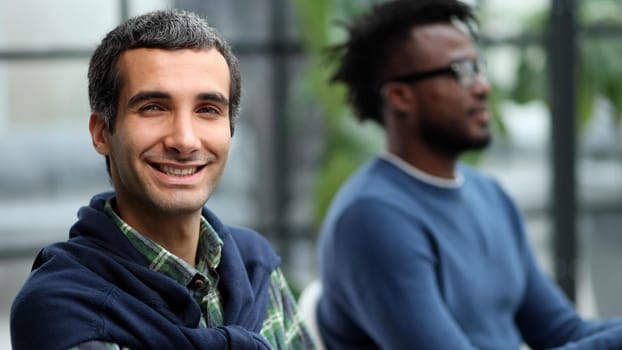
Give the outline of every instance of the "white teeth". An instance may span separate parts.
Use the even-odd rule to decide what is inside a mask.
[[[169,166],[163,165],[161,167],[160,165],[160,170],[165,173],[172,176],[188,176],[193,174],[197,172],[198,169],[196,167],[188,168],[177,168]]]

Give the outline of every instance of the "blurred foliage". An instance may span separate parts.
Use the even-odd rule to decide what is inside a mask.
[[[308,101],[300,101],[306,105],[322,109],[318,112],[322,115],[325,129],[324,149],[315,182],[314,199],[314,214],[315,226],[319,225],[336,191],[347,178],[372,154],[380,148],[381,138],[377,127],[368,123],[357,125],[357,120],[345,103],[345,90],[343,86],[329,84],[337,62],[329,61],[326,48],[345,37],[346,31],[335,22],[336,18],[348,19],[370,6],[370,1],[355,0],[296,0],[301,34],[309,62],[303,79],[302,94]]]
[[[587,28],[622,28],[622,3],[618,0],[592,0],[578,2],[578,15],[579,29],[576,66],[577,82],[576,92],[577,114],[581,126],[585,125],[590,119],[594,112],[594,103],[596,98],[604,97],[611,103],[615,111],[614,116],[619,122],[622,114],[622,66],[619,62],[622,58],[622,41],[619,37],[615,38],[611,35],[598,38],[588,34]],[[548,63],[546,57],[546,48],[537,43],[520,47],[520,56],[516,82],[508,97],[519,103],[524,103],[539,100],[549,103],[548,78]],[[548,16],[544,11],[533,15],[527,22],[527,31],[532,34],[543,35],[546,31]]]

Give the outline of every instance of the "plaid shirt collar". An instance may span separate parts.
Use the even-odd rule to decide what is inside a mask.
[[[129,240],[136,249],[145,257],[147,262],[152,270],[160,272],[172,278],[182,285],[188,287],[198,273],[203,280],[209,275],[209,269],[215,270],[218,266],[220,262],[223,243],[219,236],[206,219],[202,216],[201,218],[199,240],[196,259],[197,263],[196,268],[178,257],[174,255],[154,241],[137,231],[122,220],[113,209],[112,202],[115,198],[114,197],[106,201],[104,209],[106,213]]]

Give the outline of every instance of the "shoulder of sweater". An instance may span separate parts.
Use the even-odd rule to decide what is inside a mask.
[[[469,183],[484,184],[492,185],[498,188],[502,188],[501,187],[497,179],[493,175],[479,169],[473,166],[466,164],[460,163],[458,168],[464,178],[465,183]]]
[[[268,240],[258,232],[249,228],[238,226],[225,224],[217,217],[215,213],[204,206],[202,214],[207,220],[220,237],[226,241],[227,236],[231,236],[241,250],[247,250],[251,253],[275,254]]]
[[[260,248],[264,250],[274,251],[269,241],[262,235],[258,232],[252,229],[244,227],[239,226],[225,225],[226,228],[238,245],[246,246],[247,245]]]
[[[261,262],[269,266],[273,269],[280,264],[280,260],[269,240],[258,232],[249,228],[237,226],[225,225],[226,230],[230,235],[239,250],[242,257],[245,261],[250,261]]]

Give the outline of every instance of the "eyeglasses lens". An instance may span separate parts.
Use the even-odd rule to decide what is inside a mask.
[[[452,67],[455,72],[459,82],[462,86],[466,88],[470,88],[475,82],[478,77],[484,77],[484,72],[485,70],[483,62],[480,60],[462,60],[464,61],[453,62]]]

